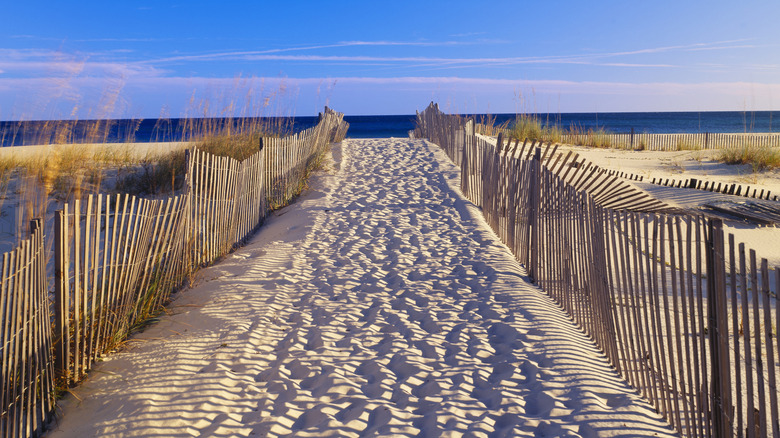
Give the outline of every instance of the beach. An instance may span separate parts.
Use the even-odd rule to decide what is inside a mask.
[[[707,211],[705,204],[716,202],[727,202],[742,203],[755,200],[746,197],[694,189],[670,187],[650,183],[652,179],[662,180],[673,179],[678,181],[693,178],[711,183],[736,184],[746,187],[769,190],[774,195],[780,194],[780,168],[756,173],[749,164],[737,165],[724,164],[716,159],[720,150],[680,151],[671,152],[651,151],[632,151],[609,149],[590,148],[575,146],[564,146],[558,149],[565,154],[569,151],[580,154],[583,158],[602,168],[643,177],[643,181],[631,181],[634,186],[673,207],[695,214],[701,214]],[[759,257],[767,258],[770,266],[780,266],[780,230],[774,225],[761,225],[733,219],[724,221],[724,229],[727,234],[734,234],[736,243],[744,243],[747,248],[755,250]]]
[[[436,146],[419,139],[348,140],[332,148],[332,161],[310,181],[310,190],[292,205],[277,211],[249,243],[216,265],[198,272],[194,287],[179,293],[164,316],[96,366],[88,380],[66,397],[50,436],[514,436],[674,436],[667,424],[618,377],[592,342],[549,297],[529,282],[522,267],[486,225],[477,208],[463,198],[458,189],[458,170]]]

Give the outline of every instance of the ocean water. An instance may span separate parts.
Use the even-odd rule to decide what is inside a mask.
[[[770,132],[780,132],[780,120],[775,120],[780,111],[758,111],[754,112],[659,112],[535,114],[546,125],[557,125],[563,128],[574,126],[585,128],[602,128],[614,133],[629,133],[633,129],[635,133]],[[12,146],[30,144],[39,144],[46,141],[43,137],[53,139],[57,131],[50,126],[68,126],[68,141],[81,142],[88,138],[88,132],[95,124],[89,121],[67,122],[9,121],[0,123],[0,146]],[[113,120],[101,128],[106,131],[99,136],[113,142],[134,141],[138,142],[177,141],[182,140],[181,131],[187,120],[183,119],[149,120]],[[376,115],[372,116],[344,116],[350,126],[347,138],[374,138],[407,137],[408,131],[414,129],[415,115]],[[317,123],[317,117],[295,117],[293,125],[294,130],[303,130]],[[515,114],[491,114],[497,124],[515,119]],[[484,119],[487,115],[474,115],[477,120]]]

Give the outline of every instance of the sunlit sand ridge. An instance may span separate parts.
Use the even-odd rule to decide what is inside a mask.
[[[52,437],[69,436],[404,436],[673,436],[659,416],[618,378],[592,343],[546,295],[527,282],[521,267],[480,218],[478,210],[458,193],[458,171],[437,147],[420,140],[385,139],[381,140],[349,140],[335,146],[329,172],[316,175],[309,193],[293,205],[275,213],[254,240],[218,265],[201,272],[195,288],[183,292],[171,307],[171,314],[133,339],[125,350],[106,359],[68,401]]]

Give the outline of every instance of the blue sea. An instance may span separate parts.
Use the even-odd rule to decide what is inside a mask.
[[[742,112],[655,112],[534,114],[542,123],[567,128],[574,126],[585,128],[602,128],[614,133],[629,133],[632,129],[637,133],[672,133],[775,132],[780,131],[780,120],[775,120],[780,111]],[[107,134],[99,136],[113,142],[134,141],[138,142],[175,141],[181,140],[180,127],[185,125],[186,119],[167,119],[163,121],[148,118],[148,120],[112,120],[106,126]],[[415,115],[378,115],[374,116],[344,116],[350,126],[347,138],[373,138],[408,137],[408,131],[414,128]],[[11,146],[41,143],[41,132],[47,130],[43,121],[9,121],[0,123],[0,146]],[[64,122],[60,124],[72,123],[71,135],[68,141],[77,143],[88,138],[86,132],[96,125],[91,121]],[[315,125],[317,117],[295,117],[293,124],[294,130],[301,130]],[[515,114],[498,114],[489,116],[498,124],[515,118]],[[477,120],[486,119],[488,115],[474,115]]]

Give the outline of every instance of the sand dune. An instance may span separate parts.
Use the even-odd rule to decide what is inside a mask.
[[[277,212],[251,242],[218,265],[200,272],[196,287],[180,293],[166,317],[130,341],[123,351],[107,357],[63,405],[62,415],[50,437],[85,436],[453,436],[674,436],[656,413],[620,380],[588,339],[547,296],[527,282],[522,269],[457,189],[458,171],[435,146],[419,140],[348,140],[334,148],[330,172],[317,175],[309,192],[295,204]]]

